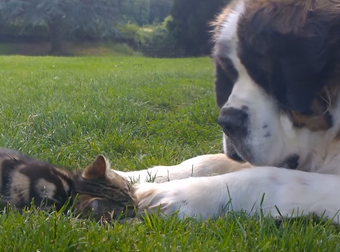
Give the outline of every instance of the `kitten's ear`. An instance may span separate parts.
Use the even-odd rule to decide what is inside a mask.
[[[106,177],[106,172],[108,168],[109,170],[110,165],[108,161],[103,155],[100,155],[96,157],[96,158],[93,162],[93,163],[86,167],[82,175],[84,178],[91,179],[105,179]]]

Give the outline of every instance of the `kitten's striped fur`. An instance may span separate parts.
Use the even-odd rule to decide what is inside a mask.
[[[23,155],[13,150],[0,148],[0,188],[1,202],[11,204],[20,210],[33,204],[43,209],[48,210],[53,208],[59,210],[68,202],[70,207],[74,199],[77,199],[74,206],[78,212],[83,213],[92,210],[97,217],[115,217],[123,211],[127,210],[124,216],[130,217],[134,215],[134,208],[136,204],[131,185],[123,178],[112,170],[108,161],[104,156],[100,155],[88,166],[82,171],[76,171],[57,167],[51,164],[34,159]]]

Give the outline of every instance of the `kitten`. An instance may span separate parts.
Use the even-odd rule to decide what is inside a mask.
[[[133,217],[135,214],[136,201],[132,187],[130,183],[111,169],[109,162],[104,156],[100,155],[89,165],[82,171],[78,171],[62,168],[25,156],[20,153],[13,150],[0,148],[0,191],[1,203],[7,203],[19,209],[31,206],[32,203],[44,210],[49,210],[51,209],[60,210],[63,206],[66,211],[74,203],[75,211],[85,214],[91,212],[97,217],[102,218],[114,218],[121,214],[124,217]]]

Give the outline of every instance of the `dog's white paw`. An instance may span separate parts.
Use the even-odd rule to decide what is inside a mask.
[[[215,218],[224,214],[228,211],[244,211],[250,214],[257,214],[261,213],[275,217],[279,216],[294,217],[312,213],[325,217],[334,219],[339,224],[339,212],[340,206],[337,193],[340,189],[340,176],[313,173],[309,173],[271,167],[258,167],[218,176],[189,178],[162,183],[142,183],[136,186],[136,195],[138,202],[139,212],[157,212],[159,211],[167,216],[175,213],[179,218],[192,217],[198,219],[202,219]],[[329,186],[321,188],[317,186],[319,181],[323,181]]]
[[[139,201],[138,208],[140,213],[146,212],[148,213],[161,211],[159,212],[167,216],[176,213],[179,218],[192,217],[198,219],[206,219],[210,217],[214,218],[222,213],[228,200],[227,188],[224,190],[217,177],[206,177],[204,178],[191,178],[180,180],[176,180],[160,184],[152,183],[143,183],[136,186],[136,196]]]

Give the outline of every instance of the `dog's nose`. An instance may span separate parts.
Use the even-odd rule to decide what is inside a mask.
[[[238,109],[230,107],[228,108],[222,108],[220,114],[220,115],[217,121],[220,126],[222,127],[226,135],[233,135],[241,133],[246,133],[247,127],[248,113],[247,115],[246,109]]]

